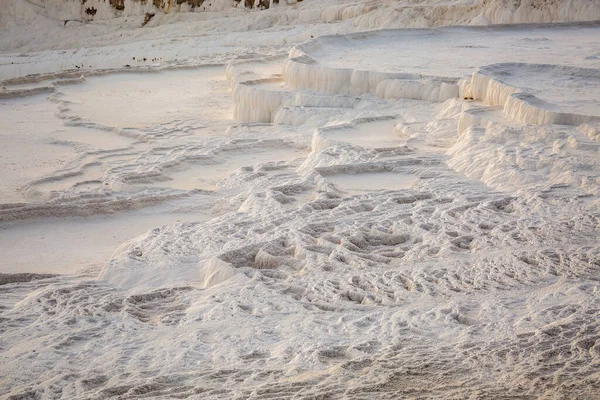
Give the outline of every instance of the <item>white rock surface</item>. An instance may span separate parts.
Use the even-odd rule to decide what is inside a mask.
[[[122,14],[99,10],[94,22],[62,22],[81,11],[81,2],[9,0],[0,17],[0,276],[0,395],[7,399],[168,398],[224,399],[313,398],[525,399],[595,399],[600,385],[600,242],[600,158],[599,25],[595,23],[492,26],[499,23],[600,20],[597,0],[387,1],[305,0],[252,11],[213,1],[211,11],[159,13],[141,28],[142,16],[151,5],[126,3]],[[436,29],[364,30],[414,27]]]

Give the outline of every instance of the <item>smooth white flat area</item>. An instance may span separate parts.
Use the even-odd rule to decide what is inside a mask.
[[[536,97],[549,104],[550,109],[573,113],[600,117],[600,72],[596,69],[585,69],[562,67],[558,67],[554,65],[531,65],[507,64],[490,67],[490,75],[502,82],[517,88]],[[594,67],[600,66],[598,61]]]
[[[327,177],[327,180],[331,182],[343,191],[349,194],[363,194],[371,191],[392,190],[396,190],[407,189],[411,187],[417,179],[416,177],[408,174],[401,174],[386,172],[379,172],[377,173],[345,174],[336,175]]]
[[[54,118],[54,106],[44,101],[44,96],[37,96],[17,99],[8,99],[0,100],[0,160],[0,167],[2,171],[2,182],[0,186],[0,198],[2,203],[19,202],[24,201],[24,196],[18,190],[27,182],[51,173],[77,159],[77,153],[72,147],[52,142],[53,134],[64,128],[62,122]]]
[[[89,77],[82,83],[57,86],[56,93],[11,99],[0,100],[0,111],[3,117],[0,121],[0,165],[4,172],[0,193],[1,203],[38,202],[51,196],[53,191],[74,192],[80,193],[100,189],[122,176],[155,165],[182,163],[176,158],[188,156],[187,150],[197,147],[198,140],[209,139],[217,132],[222,135],[231,114],[228,86],[223,74],[223,67],[207,67],[165,72],[116,74]],[[175,184],[174,189],[183,188]]]
[[[455,27],[426,30],[394,30],[351,36],[329,36],[318,39],[318,45],[302,48],[321,65],[339,68],[349,68],[387,72],[396,72],[458,78],[469,75],[480,66],[497,63],[516,62],[544,64],[548,63],[572,66],[600,67],[600,44],[596,39],[600,34],[600,27],[596,25],[586,26],[538,27]]]
[[[1,273],[25,273],[77,274],[90,269],[97,272],[121,244],[157,226],[188,221],[201,221],[209,219],[210,215],[199,210],[187,212],[177,212],[176,207],[155,206],[146,209],[124,212],[114,215],[102,215],[87,217],[52,218],[32,221],[22,221],[0,225],[0,246],[2,250],[0,256]]]
[[[124,73],[89,77],[84,84],[61,86],[59,90],[61,94],[60,99],[68,100],[69,114],[76,115],[84,120],[111,127],[145,129],[168,122],[177,121],[183,126],[191,120],[213,121],[230,118],[229,103],[216,99],[214,93],[228,90],[227,83],[223,75],[223,67],[205,67],[200,68],[154,73]],[[212,103],[207,108],[207,103]]]
[[[395,128],[397,121],[393,119],[384,120],[358,124],[348,128],[330,130],[323,133],[324,137],[331,140],[346,142],[359,146],[367,148],[380,148],[397,146],[402,141],[395,132]]]

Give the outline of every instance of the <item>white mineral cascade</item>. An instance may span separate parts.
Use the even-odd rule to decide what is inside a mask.
[[[0,16],[0,399],[23,399],[600,399],[600,22],[600,0],[322,0],[249,2],[230,0],[2,0]]]

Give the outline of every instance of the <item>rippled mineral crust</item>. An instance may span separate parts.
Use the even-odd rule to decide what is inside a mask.
[[[352,0],[257,1],[215,0],[5,0],[0,11],[0,398],[12,399],[540,399],[600,399],[600,2],[596,0]]]

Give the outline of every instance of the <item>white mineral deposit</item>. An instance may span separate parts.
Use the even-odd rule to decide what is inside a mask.
[[[600,0],[0,0],[0,399],[458,399],[600,400]]]

